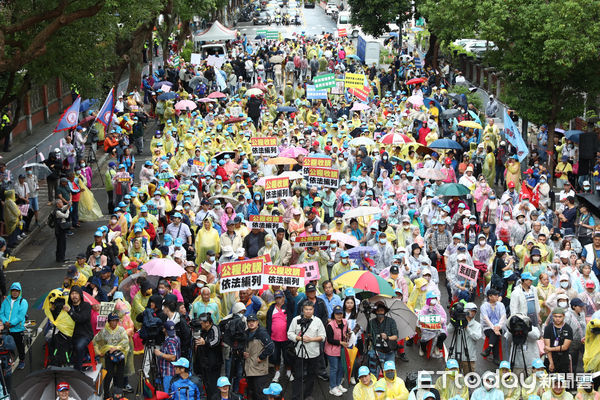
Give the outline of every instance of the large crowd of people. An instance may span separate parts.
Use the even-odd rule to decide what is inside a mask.
[[[497,101],[490,95],[484,111],[451,90],[465,79],[447,65],[435,71],[397,39],[387,44],[396,54],[389,67],[361,66],[350,40],[329,35],[299,36],[289,40],[255,40],[241,36],[229,43],[225,63],[167,65],[144,77],[142,92],[119,94],[110,129],[94,124],[95,134],[110,159],[102,180],[109,201],[99,206],[91,191],[92,171],[82,158],[83,129],[77,128],[45,162],[51,171],[47,178],[56,242],[56,262],[64,262],[69,239],[83,221],[98,221],[107,207],[109,215],[66,273],[62,288],[51,292],[44,306],[50,321],[45,330],[50,365],[69,365],[84,371],[92,357],[101,357],[106,374],[103,381],[105,396],[116,398],[141,386],[166,392],[174,399],[259,399],[281,399],[288,384],[294,400],[316,397],[315,378],[329,381],[329,394],[338,397],[350,390],[354,399],[573,399],[598,398],[593,386],[556,379],[551,385],[517,386],[487,378],[471,391],[462,383],[469,372],[498,369],[501,376],[512,371],[541,380],[547,374],[594,373],[600,370],[600,286],[600,226],[597,215],[575,195],[600,191],[600,151],[590,174],[583,178],[574,172],[578,161],[578,143],[563,138],[548,144],[545,126],[528,138],[529,157],[521,159],[501,128]],[[319,277],[300,287],[273,285],[230,292],[221,285],[222,264],[267,257],[274,266],[290,266],[316,262]],[[353,270],[373,272],[390,284],[397,300],[418,317],[415,336],[399,337],[401,329],[385,301],[375,302],[370,321],[359,323],[359,304],[373,294],[337,282],[336,277]],[[4,193],[5,246],[12,247],[28,229],[22,215],[33,215],[19,206],[27,203],[37,213],[38,180],[29,172]],[[21,369],[25,365],[22,335],[27,308],[19,283],[13,283],[0,309],[0,320],[9,329]],[[308,99],[307,86],[317,76],[330,72],[342,83],[346,73],[365,74],[361,94],[346,88],[323,99]],[[409,371],[406,346],[416,346],[424,359],[446,358],[449,381],[423,374],[413,383],[399,377]],[[315,157],[326,161],[322,165],[337,172],[333,186],[311,175],[304,161]],[[170,259],[185,272],[176,276],[149,274],[144,268],[159,259]],[[275,175],[290,178],[285,196],[272,196],[264,182]],[[300,247],[301,237],[331,235],[323,246]],[[265,229],[250,222],[256,216],[281,216]],[[275,138],[274,150],[260,147],[253,138]],[[68,398],[68,381],[57,386],[58,398]],[[349,350],[359,354],[348,374]],[[548,170],[548,153],[556,156],[555,170]],[[140,166],[136,160],[149,152],[151,156]],[[145,379],[135,378],[139,364]],[[10,180],[0,167],[3,182]],[[104,304],[115,305],[105,314]]]

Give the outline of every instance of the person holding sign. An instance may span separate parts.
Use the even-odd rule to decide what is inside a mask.
[[[419,355],[424,357],[429,342],[433,342],[436,346],[432,355],[433,358],[442,358],[441,350],[443,349],[444,342],[447,337],[447,315],[442,305],[439,304],[439,295],[435,292],[431,291],[426,294],[426,304],[418,313],[421,332]]]

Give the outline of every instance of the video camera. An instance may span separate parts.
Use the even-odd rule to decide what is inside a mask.
[[[521,345],[526,342],[528,333],[532,330],[532,326],[531,321],[529,317],[523,314],[514,314],[508,319],[507,327],[513,338],[513,343],[517,345]]]
[[[460,301],[454,304],[451,308],[449,313],[450,315],[450,321],[454,328],[457,329],[466,327],[468,324],[467,313],[464,309],[464,302]]]

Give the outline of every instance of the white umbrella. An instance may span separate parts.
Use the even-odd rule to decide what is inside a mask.
[[[355,218],[368,216],[382,213],[381,209],[377,207],[365,206],[360,206],[358,207],[350,210],[344,214],[344,218]]]
[[[370,109],[370,108],[367,104],[359,102],[354,102],[353,106],[350,111],[362,111]]]
[[[49,167],[44,164],[40,163],[29,163],[24,165],[23,164],[23,169],[30,168],[32,168],[33,174],[37,176],[37,177],[41,179],[45,179],[47,176],[51,174],[51,169],[50,171]]]
[[[416,170],[415,175],[423,179],[438,180],[442,180],[446,178],[446,177],[445,173],[440,170],[432,168],[422,168]]]
[[[351,140],[349,143],[352,146],[374,146],[375,142],[371,139],[367,137],[363,136],[361,136]]]
[[[361,246],[357,239],[353,236],[344,233],[338,232],[334,232],[332,233],[331,234],[331,239],[332,241],[336,241],[355,247]]]
[[[282,177],[288,177],[290,181],[298,179],[302,179],[305,177],[299,173],[295,171],[285,171],[279,175],[277,176]]]

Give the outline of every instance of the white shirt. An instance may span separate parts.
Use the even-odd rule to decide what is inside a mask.
[[[320,349],[320,343],[326,341],[326,332],[322,322],[320,319],[313,316],[311,319],[312,321],[306,330],[304,335],[311,338],[320,337],[322,338],[321,342],[316,341],[304,343],[304,348],[306,349],[306,353],[304,353],[302,348],[295,338],[301,333],[302,329],[299,322],[303,315],[299,315],[294,318],[291,323],[287,333],[289,341],[295,342],[296,354],[306,359],[311,358],[315,358],[319,356],[321,352]],[[303,354],[299,353],[302,351]]]

